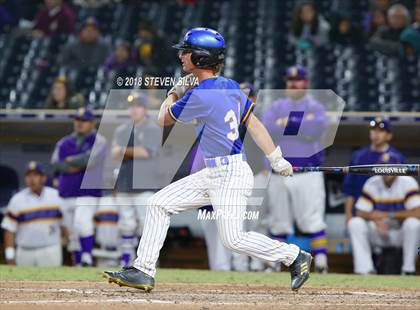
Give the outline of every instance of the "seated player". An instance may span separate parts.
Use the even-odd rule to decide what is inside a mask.
[[[351,218],[348,224],[353,250],[354,272],[360,274],[375,273],[372,257],[371,246],[377,246],[381,247],[390,246],[403,247],[403,257],[402,274],[415,275],[415,262],[420,239],[420,202],[419,187],[415,179],[409,176],[374,176],[367,180],[363,188],[362,194],[356,203],[356,217]],[[395,164],[400,162],[398,155],[391,153],[384,153],[381,163]]]
[[[60,266],[62,262],[61,234],[66,235],[65,230],[62,225],[62,213],[63,201],[59,196],[58,191],[52,188],[44,186],[47,178],[40,163],[31,160],[27,167],[25,177],[25,183],[27,187],[15,194],[11,199],[7,208],[7,212],[1,225],[4,230],[5,250],[5,257],[8,264],[23,266]]]
[[[369,138],[371,143],[353,152],[349,165],[368,165],[377,163],[384,154],[390,152],[399,156],[399,161],[404,164],[405,158],[400,151],[391,145],[390,144],[393,136],[391,122],[387,119],[381,117],[377,117],[369,122]],[[343,189],[346,196],[345,203],[345,212],[346,224],[355,214],[355,210],[354,205],[361,194],[363,186],[369,176],[365,175],[350,174],[346,174],[343,185]]]

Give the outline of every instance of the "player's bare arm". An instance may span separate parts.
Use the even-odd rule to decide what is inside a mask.
[[[357,216],[361,217],[367,220],[375,221],[382,220],[388,218],[393,218],[399,220],[403,220],[407,218],[412,217],[420,218],[420,207],[416,208],[393,212],[377,211],[377,210],[370,212],[362,211],[358,210],[357,212]]]
[[[111,154],[113,159],[119,159],[122,154],[124,159],[133,159],[131,158],[140,159],[146,159],[150,157],[150,155],[148,151],[145,147],[141,146],[131,147],[127,147],[124,152],[122,147],[116,144],[114,144],[111,150]]]
[[[176,94],[174,93],[169,93],[168,97],[165,99],[160,108],[160,110],[158,116],[158,123],[162,126],[167,126],[171,125],[175,123],[175,120],[170,116],[169,112],[169,108],[178,98]]]
[[[261,150],[267,155],[271,154],[276,148],[272,139],[270,135],[265,127],[257,117],[252,113],[251,114],[246,124],[248,131],[253,139]]]
[[[4,232],[4,240],[5,252],[6,260],[7,264],[15,265],[15,233],[11,231],[5,229]]]
[[[350,196],[347,196],[345,199],[345,219],[347,223],[353,216],[352,213],[352,209],[355,202],[355,201],[354,197]]]
[[[420,218],[420,206],[416,208],[399,211],[393,212],[388,212],[388,216],[391,217],[392,217],[398,220],[403,220],[410,217]]]
[[[284,176],[289,176],[293,174],[293,170],[291,165],[288,161],[284,159],[280,147],[278,146],[276,147],[270,135],[265,127],[252,112],[246,124],[248,131],[255,142],[258,146],[264,153],[269,161],[274,171]]]

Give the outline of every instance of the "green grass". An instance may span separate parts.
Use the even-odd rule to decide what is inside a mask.
[[[280,273],[220,272],[215,272],[204,270],[170,269],[159,269],[156,278],[157,282],[174,283],[221,283],[254,284],[278,284],[282,286],[289,285],[290,277],[289,273],[285,272]],[[416,276],[385,276],[375,275],[363,276],[343,274],[332,274],[322,275],[312,274],[308,284],[314,287],[361,288],[370,288],[374,289],[385,288],[420,288],[420,277]],[[70,267],[50,268],[16,267],[12,266],[0,265],[0,281],[9,280],[58,281],[103,281],[101,273],[104,269],[94,268],[74,268]]]

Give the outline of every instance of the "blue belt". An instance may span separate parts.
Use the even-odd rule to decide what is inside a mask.
[[[226,156],[222,156],[213,158],[209,158],[205,159],[205,163],[206,167],[211,168],[227,165],[231,162],[233,162],[233,156],[241,155],[241,158],[244,162],[246,159],[245,154],[241,153],[243,154],[238,154]]]

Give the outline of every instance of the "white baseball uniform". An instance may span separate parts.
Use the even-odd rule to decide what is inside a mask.
[[[275,235],[293,233],[293,226],[294,220],[301,232],[310,233],[314,233],[327,228],[322,215],[325,213],[325,194],[323,174],[315,172],[296,174],[291,178],[285,178],[272,173],[268,187],[268,202],[270,218],[269,222],[270,232]]]
[[[146,116],[141,123],[135,125],[132,120],[117,127],[114,133],[113,144],[122,148],[129,147],[142,147],[146,149],[149,155],[147,158],[124,159],[118,172],[115,189],[116,202],[119,207],[119,222],[118,227],[120,231],[121,239],[120,245],[122,254],[121,265],[131,265],[134,258],[137,237],[141,236],[146,212],[147,199],[152,196],[154,192],[149,189],[150,184],[155,184],[158,188],[159,181],[158,154],[161,130],[155,121]]]
[[[401,224],[395,220],[388,221],[388,234],[382,235],[379,233],[374,222],[369,222],[360,217],[354,217],[349,221],[348,226],[352,244],[353,250],[354,272],[364,274],[374,271],[371,247],[373,245],[381,247],[388,246],[403,247],[403,259],[402,272],[414,272],[417,253],[417,249],[420,243],[420,219],[413,217],[406,218]],[[362,195],[357,201],[355,206],[357,210],[368,212],[375,210],[394,212],[416,208],[420,208],[420,197],[418,184],[414,178],[407,176],[401,176],[397,177],[391,187],[387,187],[381,176],[375,176],[368,179],[364,185]]]
[[[67,250],[70,252],[77,251],[81,250],[79,239],[74,223],[75,211],[77,207],[77,198],[72,197],[70,198],[62,198],[63,202],[64,202],[63,207],[63,222],[69,233],[68,240]]]
[[[98,206],[94,215],[95,231],[95,242],[105,249],[108,248],[117,248],[119,239],[118,225],[119,215],[119,209],[114,196],[104,196],[99,199]]]
[[[202,226],[206,243],[209,264],[210,270],[219,271],[248,271],[248,256],[233,252],[224,246],[221,239],[219,235],[217,224],[215,220],[210,219],[202,221]]]
[[[40,195],[35,194],[28,188],[23,189],[12,197],[7,208],[7,212],[1,224],[2,228],[16,234],[16,261],[17,265],[37,266],[60,266],[62,262],[61,235],[61,228],[63,215],[62,212],[63,201],[59,196],[57,190],[49,187],[44,187]]]

